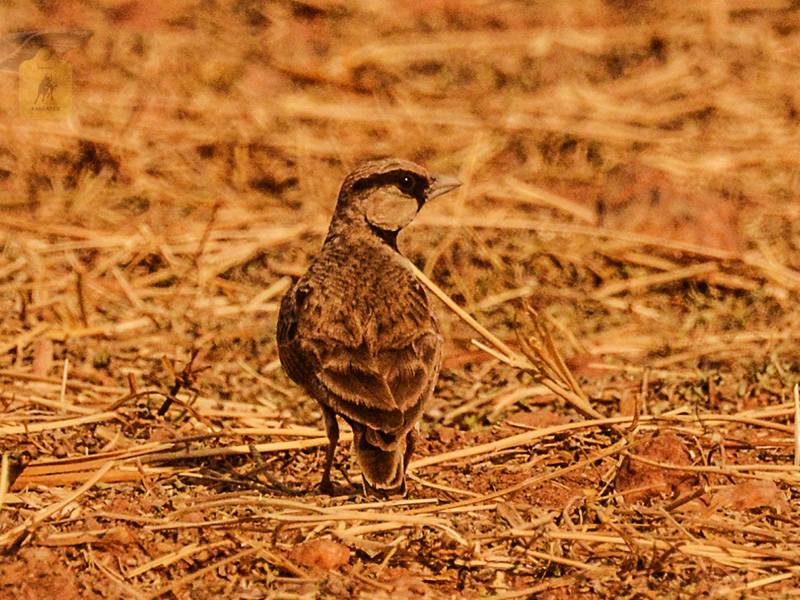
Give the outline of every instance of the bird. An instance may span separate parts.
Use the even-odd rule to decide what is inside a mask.
[[[320,488],[323,493],[335,493],[330,473],[339,436],[338,415],[353,429],[353,450],[362,473],[365,495],[388,497],[406,494],[405,472],[416,442],[416,427],[439,376],[443,339],[428,295],[412,269],[411,263],[398,251],[397,234],[412,221],[424,204],[462,185],[455,177],[428,171],[418,164],[393,157],[364,162],[349,174],[343,182],[322,248],[302,275],[281,299],[277,328],[277,345],[280,362],[288,376],[321,405],[328,442]]]

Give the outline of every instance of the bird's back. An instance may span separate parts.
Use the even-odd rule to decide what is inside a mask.
[[[283,298],[279,317],[278,340],[280,358],[290,377],[305,387],[313,397],[349,420],[392,435],[399,435],[413,426],[433,388],[438,375],[442,341],[425,291],[398,251],[378,239],[359,237],[329,239],[309,270]]]

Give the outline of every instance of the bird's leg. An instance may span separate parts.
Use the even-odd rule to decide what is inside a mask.
[[[419,434],[416,429],[417,428],[412,428],[408,433],[406,439],[406,445],[403,458],[404,458],[404,466],[403,464],[404,472],[407,470],[408,465],[418,442]]]
[[[331,479],[331,471],[335,452],[339,437],[339,429],[336,414],[333,410],[324,406],[322,408],[325,421],[325,426],[326,432],[329,442],[326,452],[325,463],[320,489],[325,493],[333,495],[334,489]]]

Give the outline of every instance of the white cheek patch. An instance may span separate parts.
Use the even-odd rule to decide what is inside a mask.
[[[378,190],[367,199],[366,214],[367,221],[372,225],[383,230],[396,231],[408,225],[417,214],[419,207],[417,202],[414,198],[393,190]]]

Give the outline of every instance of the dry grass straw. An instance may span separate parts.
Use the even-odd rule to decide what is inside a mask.
[[[242,589],[263,596],[403,594],[408,577],[428,596],[520,598],[546,593],[678,598],[792,593],[800,566],[797,504],[800,451],[796,313],[800,260],[796,237],[798,148],[796,67],[800,24],[787,2],[647,5],[653,14],[619,11],[614,2],[486,5],[462,3],[456,8],[309,5],[220,8],[212,18],[179,1],[149,35],[127,12],[75,5],[97,40],[74,54],[76,117],[66,122],[20,121],[13,102],[0,103],[0,183],[2,187],[0,365],[0,544],[12,565],[29,545],[50,548],[63,572],[79,572],[108,597],[234,597]],[[336,476],[353,494],[330,499],[315,492],[324,437],[316,407],[282,376],[273,344],[278,299],[319,246],[341,177],[361,158],[386,154],[407,156],[466,181],[456,200],[428,205],[400,243],[430,290],[454,312],[440,312],[449,361],[423,425],[426,441],[410,466],[411,498],[373,503],[357,495],[358,469],[342,457]],[[634,227],[636,214],[611,225],[597,210],[594,193],[613,195],[613,169],[632,164],[656,170],[660,193],[657,225]],[[637,506],[628,505],[613,483],[622,462],[634,460],[656,472],[697,477],[696,487]],[[307,539],[339,540],[354,553],[339,573],[323,576],[291,555]],[[689,465],[646,456],[645,435],[669,430],[688,449]],[[707,204],[735,212],[734,244],[720,244],[711,234],[723,215],[699,218]],[[732,485],[750,483],[773,494],[747,506],[724,500]],[[7,27],[26,31],[37,18],[29,5],[11,3]],[[338,456],[344,457],[351,435],[344,430]],[[16,98],[11,77],[0,90]]]
[[[800,391],[798,388],[798,384],[796,383],[793,389],[794,405],[794,433],[795,437],[794,460],[794,464],[796,467],[800,467]]]
[[[524,309],[532,324],[534,332],[531,337],[526,337],[517,329],[518,339],[523,349],[524,358],[515,352],[460,307],[421,271],[409,262],[413,271],[426,287],[463,321],[488,341],[493,347],[489,347],[476,340],[472,340],[473,344],[499,360],[514,368],[534,373],[538,381],[548,389],[571,404],[584,415],[598,419],[602,416],[593,407],[562,359],[548,331],[539,318],[535,310],[526,303]]]

